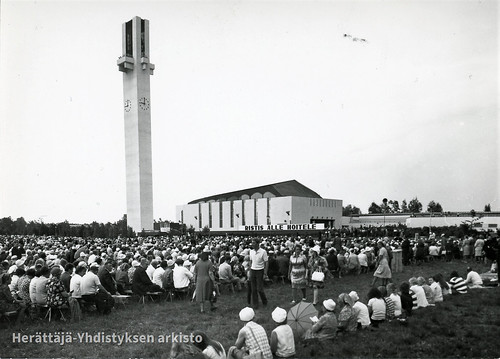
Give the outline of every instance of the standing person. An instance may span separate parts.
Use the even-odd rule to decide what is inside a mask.
[[[378,279],[382,279],[382,285],[386,286],[392,277],[392,273],[388,263],[389,259],[388,253],[383,242],[379,241],[377,244],[379,250],[376,263],[377,267],[374,273],[374,278],[372,282],[372,287],[374,286]]]
[[[410,242],[408,238],[404,238],[401,245],[402,251],[402,261],[403,265],[407,266],[410,264],[411,256],[411,252],[410,248],[411,246]]]
[[[259,246],[258,240],[253,240],[252,244],[253,248],[250,252],[250,280],[251,294],[252,308],[257,309],[259,305],[259,296],[260,296],[263,306],[266,306],[268,302],[266,295],[264,291],[264,278],[267,277],[268,265],[268,257],[267,253],[264,249]]]
[[[202,252],[200,255],[200,260],[197,261],[194,268],[194,280],[196,284],[195,294],[196,300],[200,305],[200,312],[204,313],[206,309],[213,310],[217,308],[213,306],[211,301],[214,288],[213,283],[215,279],[213,271],[214,271],[213,263],[209,259],[209,252]],[[208,306],[205,308],[205,304]]]
[[[287,314],[286,310],[278,307],[272,312],[272,317],[273,321],[277,324],[277,327],[272,331],[270,341],[271,352],[278,358],[287,358],[295,355],[295,344],[294,335],[291,327],[287,323]]]
[[[308,265],[308,276],[311,281],[313,289],[313,305],[317,305],[319,298],[319,289],[324,288],[324,279],[325,275],[328,270],[328,264],[325,258],[320,255],[320,247],[317,245],[310,249],[311,255]],[[316,272],[320,273],[320,275],[314,274]]]
[[[265,329],[257,323],[253,321],[255,314],[254,310],[248,306],[240,311],[239,316],[240,320],[246,323],[240,330],[235,345],[229,349],[227,357],[229,359],[242,359],[254,354],[261,352],[262,354],[261,359],[272,359],[273,357]]]
[[[481,234],[477,240],[476,240],[474,244],[474,249],[476,263],[482,260],[484,258],[483,249],[485,243],[484,238]]]
[[[302,300],[306,300],[307,273],[307,258],[303,254],[300,245],[296,245],[293,253],[290,258],[288,277],[291,281],[292,293],[292,304],[295,304],[296,293],[299,289],[302,293]]]

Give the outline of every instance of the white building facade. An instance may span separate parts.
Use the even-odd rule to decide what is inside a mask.
[[[176,220],[188,227],[192,226],[199,232],[205,227],[215,232],[286,230],[298,231],[303,230],[320,230],[330,228],[340,228],[342,224],[342,201],[335,199],[325,199],[295,181],[289,181],[281,183],[222,194],[193,201],[185,205],[176,206]]]

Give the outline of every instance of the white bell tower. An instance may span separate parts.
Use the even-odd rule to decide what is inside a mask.
[[[124,101],[123,105],[125,129],[126,173],[127,201],[127,223],[137,234],[143,230],[153,230],[153,199],[152,176],[151,113],[150,79],[155,67],[149,61],[149,21],[139,17],[135,17],[122,25],[122,45],[123,53],[117,61],[119,71],[123,72],[123,87]]]

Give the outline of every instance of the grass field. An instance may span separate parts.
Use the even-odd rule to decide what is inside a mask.
[[[133,302],[128,303],[125,308],[119,307],[109,316],[101,317],[93,313],[85,314],[83,320],[77,323],[41,320],[8,327],[0,330],[0,357],[11,357],[140,358],[168,358],[171,343],[157,343],[160,336],[172,334],[189,334],[195,330],[201,330],[222,343],[226,350],[233,344],[242,325],[238,318],[238,313],[246,304],[246,292],[230,294],[223,293],[218,302],[216,312],[201,315],[197,304],[181,300],[154,302],[148,302],[144,305]],[[418,309],[410,319],[408,326],[401,326],[398,322],[385,323],[378,330],[358,332],[341,336],[332,341],[305,347],[300,343],[296,344],[297,358],[321,357],[352,358],[436,358],[448,357],[491,358],[500,357],[500,286],[495,288],[470,290],[468,294],[446,297],[445,302],[433,307]],[[338,279],[329,279],[320,294],[322,300],[328,298],[336,300],[340,293],[356,290],[364,303],[373,275],[369,273],[358,276],[349,276]],[[269,299],[268,307],[257,310],[255,321],[262,324],[269,335],[275,325],[271,318],[271,312],[277,306],[290,309],[291,291],[289,284],[273,284],[265,289]],[[405,267],[403,273],[393,273],[393,279],[396,284],[413,276],[427,277],[440,272],[447,278],[452,270],[457,270],[464,276],[467,263],[457,261],[452,263],[440,262],[431,262],[421,266]],[[106,334],[151,335],[156,343],[80,343],[78,336],[86,335]],[[31,335],[66,332],[75,339],[63,345],[52,343],[13,343],[13,336],[22,334]],[[485,265],[475,265],[475,269],[481,273],[490,269]],[[312,292],[308,291],[308,299],[312,300]]]

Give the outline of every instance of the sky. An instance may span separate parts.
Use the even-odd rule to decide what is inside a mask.
[[[372,202],[418,198],[425,210],[431,199],[440,203],[445,211],[481,211],[489,203],[493,211],[499,211],[499,79],[498,4],[494,1],[107,1],[3,1],[0,11],[0,216],[53,223],[67,220],[72,223],[115,222],[126,213],[125,155],[122,75],[115,62],[121,54],[122,24],[137,15],[150,21],[150,60],[156,67],[151,83],[154,219],[175,220],[175,207],[205,196],[295,179],[324,197],[343,200],[367,213]]]

